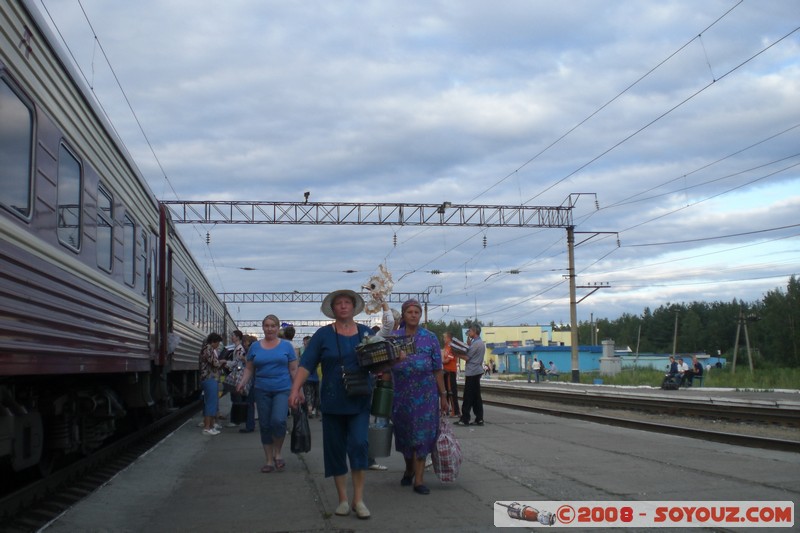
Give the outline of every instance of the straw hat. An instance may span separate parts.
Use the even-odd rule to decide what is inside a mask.
[[[360,314],[364,309],[365,303],[361,295],[351,290],[345,289],[341,289],[329,293],[324,299],[321,305],[321,310],[324,315],[330,318],[335,319],[332,306],[335,299],[340,296],[348,296],[354,303],[354,316]]]

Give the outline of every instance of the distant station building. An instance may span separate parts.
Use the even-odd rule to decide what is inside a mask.
[[[569,331],[554,331],[551,325],[520,326],[484,326],[481,335],[487,347],[485,361],[490,364],[494,361],[499,373],[524,373],[531,366],[534,357],[548,365],[552,361],[562,374],[569,374],[572,366],[571,339]],[[661,370],[667,368],[670,354],[635,354],[627,347],[623,349],[613,349],[613,355],[620,358],[621,369],[642,368],[651,368]],[[603,345],[578,345],[579,369],[582,373],[601,370],[600,362],[603,355]],[[726,363],[724,358],[712,357],[702,352],[691,354],[677,354],[690,363],[693,355],[697,355],[704,367],[718,363],[723,367]]]
[[[535,357],[544,361],[546,365],[552,360],[560,371],[568,371],[571,367],[570,331],[554,331],[552,325],[522,325],[520,326],[487,326],[483,327],[481,336],[487,347],[486,361],[495,363],[500,373],[525,373]],[[602,354],[600,347],[596,347],[596,361],[591,363],[593,347],[579,347],[579,357],[582,361],[587,357],[586,365],[596,368],[599,363],[599,359]]]

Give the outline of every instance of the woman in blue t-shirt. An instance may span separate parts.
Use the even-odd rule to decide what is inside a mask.
[[[246,357],[246,370],[241,383],[247,383],[253,375],[255,401],[258,408],[261,440],[266,458],[266,465],[260,469],[263,474],[283,470],[286,464],[281,452],[287,429],[288,400],[293,379],[298,367],[297,357],[293,345],[288,341],[279,338],[280,320],[274,315],[267,315],[262,322],[262,328],[264,332],[264,339],[251,344]]]

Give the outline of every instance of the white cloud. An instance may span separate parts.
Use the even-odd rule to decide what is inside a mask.
[[[756,232],[798,223],[800,142],[800,121],[800,39],[796,33],[759,55],[755,55],[796,28],[800,17],[795,0],[743,2],[675,0],[667,2],[600,1],[542,2],[365,2],[145,1],[133,3],[83,0],[83,5],[170,182],[181,199],[299,201],[307,190],[312,202],[379,202],[561,205],[571,193],[596,193],[580,197],[573,211],[578,232],[621,232],[594,238],[575,249],[579,282],[610,282],[579,305],[579,319],[639,312],[670,301],[757,299],[770,289],[783,286],[800,261],[797,229]],[[474,316],[495,324],[569,321],[564,230],[388,227],[269,226],[181,227],[181,231],[219,291],[320,291],[360,285],[384,259],[395,274],[397,292],[423,292],[441,284],[442,291],[431,295],[431,317],[448,320]],[[46,6],[159,199],[175,199],[115,84],[80,10],[72,1],[45,0]],[[240,318],[258,318],[270,310],[293,319],[320,317],[316,307],[283,304],[285,308],[239,306]],[[616,96],[677,50],[675,55],[612,102]]]

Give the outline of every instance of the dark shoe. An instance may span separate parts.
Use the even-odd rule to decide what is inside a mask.
[[[474,425],[482,426],[484,425],[484,421],[482,420],[476,420],[474,423]]]
[[[241,429],[240,428],[239,433],[250,433],[254,431],[254,430]]]
[[[414,476],[413,474],[409,475],[404,474],[400,482],[401,486],[410,486],[413,482]]]
[[[413,488],[414,492],[415,492],[422,495],[426,495],[430,494],[430,490],[427,486],[423,485],[417,485]]]
[[[462,420],[464,419],[460,419],[455,422],[454,421],[454,425],[463,426],[468,426],[471,424],[467,421]]]

